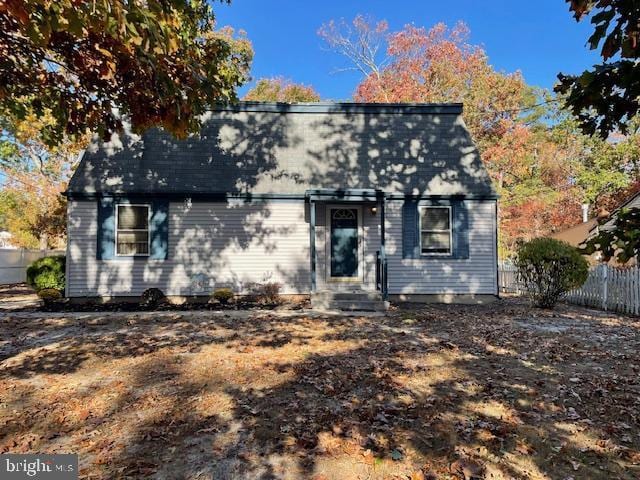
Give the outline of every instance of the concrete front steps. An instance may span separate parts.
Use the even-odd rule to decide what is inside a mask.
[[[384,301],[380,292],[359,291],[343,292],[325,290],[316,292],[311,295],[311,304],[313,309],[325,310],[362,311],[385,311],[389,308],[389,303]]]

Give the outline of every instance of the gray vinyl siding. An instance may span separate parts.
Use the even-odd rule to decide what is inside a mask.
[[[309,226],[305,221],[305,204],[302,200],[292,201],[282,200],[259,203],[201,203],[171,202],[169,210],[169,254],[167,260],[152,260],[144,258],[121,258],[101,261],[96,259],[97,207],[95,201],[71,201],[68,206],[69,234],[67,269],[68,295],[72,297],[93,296],[138,296],[147,288],[158,287],[167,295],[185,295],[208,293],[215,288],[230,286],[238,293],[250,293],[252,282],[277,282],[282,284],[281,294],[307,293],[310,289]],[[203,275],[208,284],[206,293],[194,287],[194,279],[201,280]]]
[[[428,258],[420,259],[402,259],[402,201],[391,201],[387,203],[386,239],[388,264],[388,285],[390,294],[497,294],[496,239],[496,201],[465,201],[469,214],[469,259]]]
[[[250,293],[252,283],[271,281],[281,283],[284,294],[308,293],[310,289],[310,262],[308,208],[302,200],[270,200],[263,202],[245,203],[240,201],[227,203],[171,202],[169,209],[169,254],[167,260],[120,258],[113,260],[96,260],[97,206],[95,201],[70,201],[68,207],[67,295],[71,297],[96,296],[138,296],[147,288],[158,287],[167,295],[188,295],[209,293],[212,289],[228,286],[238,293]],[[390,294],[469,294],[496,294],[496,258],[495,201],[466,201],[469,214],[470,258],[462,260],[442,259],[402,259],[402,200],[387,202],[386,219],[386,238]],[[369,206],[362,205],[362,215],[364,288],[373,290],[375,286],[375,258],[380,246],[380,213],[373,215]],[[327,288],[327,248],[326,207],[319,205],[317,212],[318,224],[316,232],[318,290]],[[194,280],[204,277],[207,284],[205,291],[195,289]]]

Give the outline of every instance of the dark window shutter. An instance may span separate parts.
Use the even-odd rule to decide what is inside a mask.
[[[168,258],[169,214],[169,204],[168,200],[154,200],[151,205],[151,217],[149,226],[150,242],[150,259],[159,259],[164,260]]]
[[[418,211],[417,207],[418,203],[416,199],[410,199],[408,198],[404,201],[402,213],[403,258],[420,258],[419,234],[418,227]]]
[[[96,256],[98,260],[106,260],[115,258],[115,203],[113,198],[99,198],[97,205],[98,206],[97,245]]]
[[[463,200],[451,201],[452,208],[453,228],[452,237],[453,235],[453,258],[460,259],[469,259],[469,223],[467,206]]]

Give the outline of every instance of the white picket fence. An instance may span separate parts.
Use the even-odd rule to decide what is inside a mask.
[[[583,286],[570,292],[565,296],[565,300],[571,303],[581,305],[598,308],[602,310],[634,315],[640,315],[640,268],[636,266],[628,268],[620,268],[602,264],[591,268],[587,280]],[[501,264],[499,268],[499,283],[501,292],[520,294],[526,289],[519,279],[515,266],[508,264]]]
[[[522,286],[517,274],[517,269],[514,265],[507,263],[500,263],[498,271],[499,273],[499,287],[501,293],[510,293],[521,294],[523,290]]]
[[[38,250],[18,249],[0,248],[0,284],[8,284],[21,283],[26,281],[26,269],[35,260],[42,257],[52,255],[64,255],[65,252],[61,250]]]

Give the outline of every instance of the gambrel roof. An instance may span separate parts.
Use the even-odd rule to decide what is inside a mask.
[[[127,133],[113,136],[110,142],[93,141],[86,151],[69,185],[68,194],[280,194],[297,195],[311,189],[378,189],[390,194],[496,196],[491,182],[462,118],[462,104],[371,104],[337,103],[284,104],[251,102],[240,102],[233,105],[219,107],[204,116],[201,133],[180,141],[158,129],[152,129],[140,136]]]

